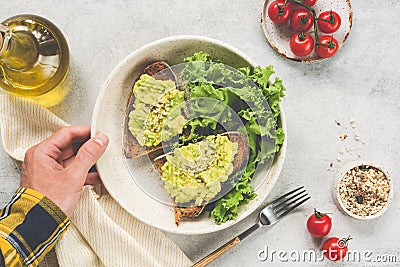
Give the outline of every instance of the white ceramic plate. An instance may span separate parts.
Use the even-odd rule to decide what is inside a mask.
[[[212,56],[233,67],[239,67],[256,64],[240,51],[220,41],[204,37],[194,36],[177,36],[163,39],[149,44],[137,50],[128,56],[112,71],[99,94],[93,113],[92,124],[92,135],[101,132],[106,133],[111,140],[105,153],[97,164],[97,169],[107,190],[120,205],[136,218],[147,224],[168,232],[190,235],[208,233],[218,231],[235,224],[253,212],[263,201],[268,195],[279,176],[283,163],[286,151],[286,140],[281,150],[276,156],[275,160],[262,184],[257,189],[257,197],[241,210],[237,219],[218,225],[206,214],[193,221],[184,221],[177,227],[174,222],[173,208],[154,199],[140,189],[131,177],[123,152],[123,128],[127,102],[134,82],[142,73],[146,66],[156,61],[164,61],[171,65],[182,63],[184,57],[188,57],[199,51],[207,52]],[[286,133],[286,123],[282,109],[281,123]]]
[[[268,41],[273,49],[280,54],[285,57],[292,60],[306,62],[322,60],[315,51],[315,49],[308,55],[304,57],[298,57],[291,51],[289,43],[291,38],[296,32],[290,27],[289,22],[279,25],[273,23],[268,16],[267,10],[269,6],[274,0],[265,0],[261,16],[261,22],[264,33]],[[341,0],[331,1],[319,0],[313,7],[317,16],[324,11],[328,11],[332,10],[338,13],[341,18],[341,25],[338,31],[332,34],[338,40],[339,48],[342,47],[350,32],[352,25],[352,8],[350,0]],[[319,35],[331,35],[319,32]]]

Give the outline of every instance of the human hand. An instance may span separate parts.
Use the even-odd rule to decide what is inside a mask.
[[[97,172],[89,172],[90,168],[92,167],[105,151],[109,141],[107,136],[100,133],[90,139],[90,126],[70,126],[59,130],[47,139],[40,143],[30,148],[26,153],[22,168],[21,186],[33,189],[45,195],[64,211],[68,217],[72,216],[73,212],[79,201],[84,184],[94,184],[101,183]],[[80,148],[79,146],[82,142],[86,142]]]

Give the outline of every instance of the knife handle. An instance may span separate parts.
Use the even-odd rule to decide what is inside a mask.
[[[217,249],[213,252],[198,262],[193,265],[192,267],[203,267],[209,264],[217,258],[236,245],[241,241],[239,237],[236,237],[231,240]]]

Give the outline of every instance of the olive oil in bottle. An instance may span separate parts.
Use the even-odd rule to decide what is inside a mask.
[[[67,94],[68,88],[59,85],[65,78],[67,74],[69,66],[69,50],[67,42],[60,30],[52,23],[46,19],[35,15],[19,15],[8,19],[0,24],[0,87],[9,92],[24,97],[30,97],[43,105],[48,107],[57,104],[62,101]]]

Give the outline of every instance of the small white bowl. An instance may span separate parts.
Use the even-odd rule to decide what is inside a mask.
[[[340,210],[345,214],[353,218],[361,220],[369,220],[377,218],[383,214],[387,211],[393,199],[394,191],[393,183],[388,173],[384,170],[378,166],[370,162],[364,161],[355,161],[347,164],[341,168],[337,174],[337,176],[334,180],[334,184],[332,192],[335,203]],[[346,173],[357,166],[370,166],[375,168],[381,171],[385,176],[388,180],[389,186],[390,188],[389,193],[388,200],[385,206],[378,212],[372,215],[368,216],[363,216],[357,215],[348,210],[345,206],[341,198],[339,193],[339,189],[340,183]]]

